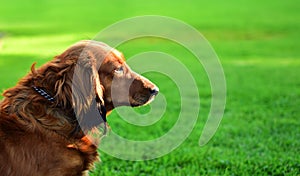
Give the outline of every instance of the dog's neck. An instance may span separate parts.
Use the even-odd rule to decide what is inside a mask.
[[[76,121],[72,120],[72,116],[70,111],[64,111],[59,108],[55,107],[46,99],[40,95],[35,92],[32,87],[20,85],[14,87],[7,90],[3,94],[5,97],[1,103],[1,113],[6,113],[15,118],[21,123],[28,126],[28,130],[35,130],[41,126],[46,129],[56,132],[63,136],[70,136],[76,128]]]
[[[104,133],[106,133],[106,122],[107,124],[106,116],[107,112],[105,106],[101,104],[101,103],[100,99],[96,97],[95,100],[96,100],[96,104],[99,114],[103,121],[104,125]],[[54,103],[56,101],[54,97],[51,96],[51,95],[41,88],[39,88],[35,86],[33,86],[33,89],[39,94],[46,99],[51,103]],[[86,128],[91,129],[92,129],[94,124],[92,124],[88,127]],[[60,108],[60,104],[57,104],[57,107]],[[96,127],[99,124],[95,124]],[[75,115],[71,114],[73,115],[71,116],[77,116]],[[95,122],[94,120],[92,123]]]

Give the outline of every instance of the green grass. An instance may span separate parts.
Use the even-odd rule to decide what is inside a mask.
[[[101,29],[121,19],[138,15],[147,15],[152,14],[169,16],[182,20],[198,29],[210,42],[219,56],[225,72],[227,87],[227,101],[225,113],[221,124],[214,138],[204,147],[198,146],[198,141],[208,114],[211,95],[209,81],[203,69],[197,70],[202,67],[189,52],[180,46],[164,40],[152,39],[135,40],[118,47],[124,54],[128,58],[142,51],[154,50],[169,53],[180,59],[187,66],[194,76],[198,86],[201,99],[201,110],[197,123],[189,137],[177,148],[169,154],[154,160],[144,161],[126,161],[115,158],[100,151],[102,162],[97,164],[91,175],[300,175],[300,111],[299,107],[300,103],[300,54],[299,50],[300,28],[300,22],[299,2],[295,0],[285,1],[270,0],[260,1],[240,1],[236,0],[224,1],[208,1],[204,2],[192,1],[183,2],[175,1],[124,1],[118,0],[107,3],[93,0],[83,2],[50,0],[46,1],[14,1],[2,0],[0,7],[0,36],[5,36],[0,39],[0,70],[1,90],[11,87],[24,75],[28,72],[32,63],[36,62],[41,65],[64,50],[69,45],[79,40],[93,38]],[[156,123],[147,127],[134,126],[126,122],[115,112],[110,115],[108,120],[113,131],[129,139],[153,139],[166,133],[175,123],[180,110],[180,96],[173,81],[169,78],[159,74],[149,73],[145,75],[156,83],[166,98],[168,105],[164,116]],[[135,110],[142,113],[149,111],[149,107],[145,107]]]

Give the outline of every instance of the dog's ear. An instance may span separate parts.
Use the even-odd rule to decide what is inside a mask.
[[[102,62],[94,56],[93,53],[89,53],[88,51],[81,51],[81,54],[76,55],[77,59],[71,58],[65,58],[69,56],[65,56],[63,57],[64,62],[69,62],[71,69],[65,69],[63,74],[61,72],[61,77],[57,82],[55,87],[57,92],[56,96],[60,101],[61,106],[67,109],[68,107],[73,109],[75,115],[81,127],[85,129],[94,127],[104,121],[105,122],[106,113],[105,111],[103,97],[103,88],[102,88],[97,69],[97,62]],[[73,54],[72,57],[76,57]]]
[[[103,87],[101,86],[101,82],[98,73],[97,63],[98,62],[94,55],[88,52],[82,52],[78,59],[76,64],[74,66],[74,70],[72,80],[72,104],[74,109],[76,109],[76,113],[80,114],[82,112],[84,113],[88,111],[94,103],[100,103],[103,107],[104,105],[103,94]]]

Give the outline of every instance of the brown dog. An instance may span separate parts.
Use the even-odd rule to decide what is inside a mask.
[[[82,41],[72,46],[60,55],[36,70],[33,65],[29,74],[20,80],[16,86],[7,90],[3,94],[4,98],[0,105],[0,175],[47,175],[56,176],[69,175],[83,175],[97,159],[97,146],[85,135],[87,131],[106,121],[106,115],[117,106],[127,105],[132,106],[139,106],[149,103],[155,96],[158,92],[158,88],[147,79],[135,73],[126,65],[123,55],[119,52],[102,43],[94,41]]]

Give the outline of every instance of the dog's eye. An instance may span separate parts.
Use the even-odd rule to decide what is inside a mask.
[[[115,69],[115,74],[122,75],[124,72],[124,68],[122,67],[118,67],[120,68]]]

